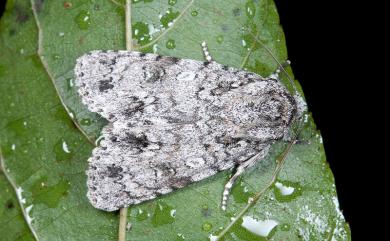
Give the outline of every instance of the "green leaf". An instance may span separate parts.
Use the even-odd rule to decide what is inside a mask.
[[[94,0],[47,1],[35,0],[33,9],[29,1],[9,0],[0,24],[0,140],[2,171],[0,177],[0,228],[1,240],[117,240],[119,212],[109,213],[94,209],[86,198],[86,175],[87,161],[101,128],[108,123],[82,105],[73,85],[73,70],[76,58],[90,50],[99,49],[125,49],[126,44],[125,33],[126,28],[124,1]],[[223,188],[230,175],[229,170],[152,201],[130,207],[128,219],[132,227],[127,233],[127,240],[213,240],[245,206],[248,198],[270,184],[263,197],[228,230],[222,240],[350,240],[349,228],[339,210],[333,176],[326,162],[321,137],[311,117],[307,115],[299,140],[290,150],[276,179],[276,183],[270,182],[277,164],[276,159],[286,148],[287,144],[282,141],[275,144],[267,158],[258,163],[251,171],[247,172],[235,186],[226,212],[221,211],[220,204]],[[287,57],[284,37],[273,0],[226,1],[222,0],[132,0],[131,21],[134,48],[140,51],[153,52],[164,55],[203,60],[200,43],[206,40],[213,58],[219,63],[246,69],[267,76],[278,67],[276,60],[283,62]],[[292,88],[287,79],[283,79],[287,87]]]

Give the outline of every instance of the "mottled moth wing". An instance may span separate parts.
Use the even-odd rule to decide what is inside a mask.
[[[296,111],[295,101],[284,87],[275,79],[262,77],[253,73],[224,66],[214,62],[206,62],[127,51],[94,51],[79,58],[75,69],[76,81],[82,101],[91,111],[99,113],[111,123],[101,131],[104,138],[99,147],[95,148],[89,160],[88,179],[88,198],[96,208],[111,211],[154,198],[208,177],[241,163],[260,152],[260,157],[264,157],[273,141],[282,138],[286,132]]]

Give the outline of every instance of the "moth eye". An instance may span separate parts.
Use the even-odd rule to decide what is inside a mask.
[[[164,69],[159,66],[151,65],[147,65],[149,66],[145,66],[141,69],[143,69],[144,81],[147,82],[151,83],[155,82],[161,78],[165,73]]]

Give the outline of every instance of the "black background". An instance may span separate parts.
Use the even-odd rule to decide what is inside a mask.
[[[362,79],[369,78],[361,72],[369,66],[360,63],[365,48],[360,38],[364,38],[365,30],[361,23],[350,16],[354,15],[350,5],[340,6],[343,1],[291,0],[276,0],[281,23],[285,32],[289,57],[292,62],[292,66],[295,75],[302,85],[310,110],[313,114],[316,123],[323,136],[327,159],[335,176],[341,209],[350,224],[354,241],[361,238],[360,233],[364,232],[358,225],[368,207],[361,202],[361,189],[366,187],[365,178],[358,173],[365,169],[364,163],[371,160],[367,153],[368,146],[363,143],[367,141],[369,135],[366,126],[367,117],[362,114],[362,109],[367,111],[365,98],[361,94],[368,85],[363,85]],[[357,36],[354,32],[357,27],[362,28],[362,34]],[[5,4],[2,0],[0,6],[1,14]],[[374,80],[368,83],[376,84]]]

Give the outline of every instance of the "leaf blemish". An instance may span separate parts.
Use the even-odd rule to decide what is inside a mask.
[[[38,14],[39,13],[40,13],[42,9],[44,0],[35,0],[35,8]]]
[[[22,24],[28,21],[29,17],[28,13],[27,12],[23,7],[19,6],[15,6],[16,18],[16,22],[20,23],[21,24]]]
[[[14,204],[12,200],[8,200],[6,203],[6,208],[9,209],[13,209],[14,208]]]

